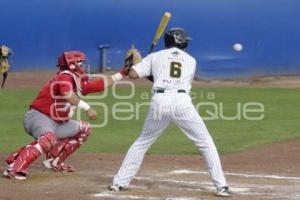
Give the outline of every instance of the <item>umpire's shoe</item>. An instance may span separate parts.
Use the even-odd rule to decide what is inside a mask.
[[[231,197],[233,193],[228,186],[223,187],[217,188],[217,191],[216,196],[221,197]]]
[[[108,189],[111,191],[121,191],[128,190],[128,187],[124,187],[117,185],[111,185],[107,187],[109,188]]]

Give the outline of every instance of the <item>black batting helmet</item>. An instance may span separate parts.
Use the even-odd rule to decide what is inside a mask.
[[[172,28],[167,31],[166,32],[164,36],[165,46],[167,48],[173,47],[177,47],[180,49],[184,49],[188,46],[188,42],[192,39],[188,37],[186,32],[183,28],[175,27],[177,28]]]

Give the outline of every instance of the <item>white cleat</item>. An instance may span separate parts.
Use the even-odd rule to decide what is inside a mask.
[[[52,164],[50,163],[54,160],[52,159],[47,159],[43,161],[43,164],[45,168],[50,169],[52,168]]]
[[[45,168],[55,170],[53,171],[62,172],[73,172],[75,171],[74,167],[70,165],[65,163],[61,163],[58,165],[56,164],[54,159],[47,159],[43,161],[43,164]]]
[[[217,188],[217,191],[216,196],[221,197],[231,197],[233,193],[229,188],[230,187],[227,186],[223,187]]]
[[[5,170],[3,173],[3,177],[12,179],[21,180],[26,180],[28,175],[26,174],[24,174],[24,175],[13,172],[14,171]]]
[[[108,186],[108,189],[111,191],[118,191],[116,192],[121,191],[128,190],[128,188],[127,187],[123,187],[118,185],[112,185]]]

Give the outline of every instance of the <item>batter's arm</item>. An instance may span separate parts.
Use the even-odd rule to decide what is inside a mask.
[[[139,79],[140,78],[136,71],[133,69],[131,69],[129,73],[129,78],[132,79]]]
[[[140,62],[135,65],[133,65],[129,72],[129,78],[132,79],[137,79],[151,75],[151,63],[152,57],[153,56],[149,55],[144,58],[143,58],[141,62]]]

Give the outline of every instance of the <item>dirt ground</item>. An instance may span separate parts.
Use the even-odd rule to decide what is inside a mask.
[[[68,160],[77,170],[73,173],[59,173],[44,169],[41,163],[42,158],[33,164],[30,170],[31,177],[25,181],[18,181],[0,178],[0,200],[33,200],[37,199],[50,200],[96,200],[100,199],[129,200],[133,199],[144,200],[186,200],[219,199],[214,196],[214,189],[211,183],[203,158],[197,155],[147,155],[140,171],[131,184],[129,190],[117,193],[108,191],[107,187],[111,182],[121,163],[124,155],[118,154],[96,153],[77,153]],[[300,155],[300,139],[265,146],[244,152],[221,156],[226,177],[235,194],[231,199],[247,200],[268,199],[300,199]],[[300,77],[288,76],[290,77],[264,77],[233,81],[205,81],[195,82],[194,86],[205,87],[300,87]],[[19,89],[39,88],[50,78],[53,73],[46,72],[38,73],[11,73],[7,82],[6,90]],[[0,170],[5,168],[4,158],[7,154],[0,153]],[[148,81],[138,81],[138,85],[149,85]]]
[[[117,200],[121,199],[128,200],[134,199],[143,200],[185,200],[220,199],[214,196],[214,189],[212,185],[202,156],[194,155],[146,155],[145,160],[140,171],[132,182],[129,190],[121,192],[114,192],[108,191],[107,187],[111,182],[120,165],[124,155],[120,154],[94,153],[78,153],[69,158],[69,163],[76,167],[76,172],[70,173],[59,173],[44,169],[41,163],[41,159],[34,163],[30,170],[31,178],[24,181],[19,181],[2,178],[0,180],[0,200],[31,200],[35,199],[52,200],[62,199],[65,200],[99,200],[97,199]],[[299,169],[300,163],[300,140],[295,140],[265,146],[245,152],[222,156],[221,158],[228,183],[236,194],[230,199],[239,200],[276,199],[276,200],[289,199],[300,199],[300,173]],[[4,161],[6,154],[0,154],[1,168],[5,167]]]

